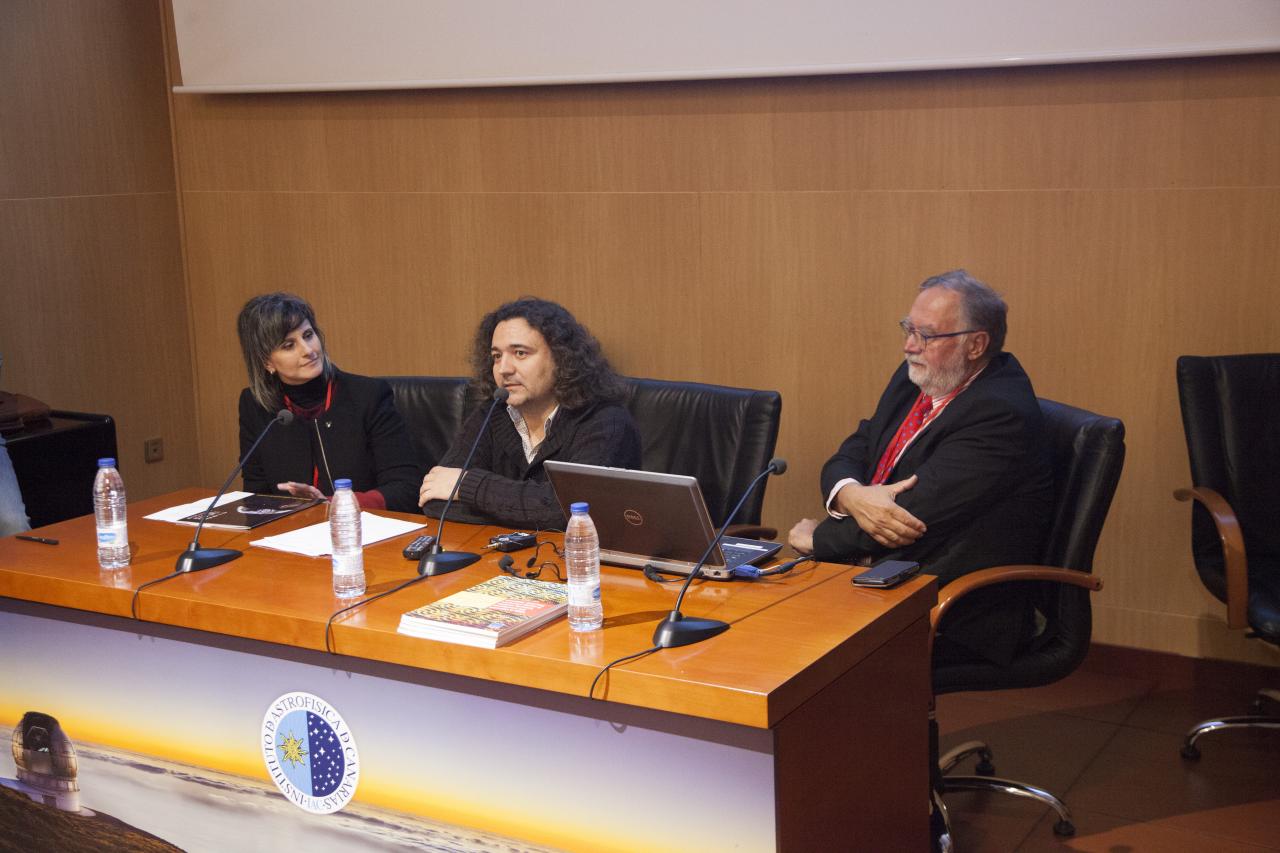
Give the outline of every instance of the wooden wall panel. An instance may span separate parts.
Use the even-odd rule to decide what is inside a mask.
[[[1269,106],[1280,92],[1269,57],[834,77],[506,89],[177,97],[184,187],[195,190],[588,192],[884,189],[1031,188],[1249,185],[1280,180],[1280,120]],[[1224,141],[1222,128],[1239,129]]]
[[[791,460],[790,474],[770,484],[766,520],[783,527],[819,509],[816,481],[821,462],[871,407],[901,352],[895,328],[922,277],[963,265],[1004,292],[1012,307],[1009,346],[1027,366],[1042,395],[1122,417],[1128,426],[1130,458],[1097,558],[1108,588],[1098,597],[1098,639],[1193,654],[1249,657],[1245,644],[1209,628],[1218,610],[1195,581],[1187,551],[1186,509],[1168,495],[1188,477],[1172,370],[1177,354],[1280,349],[1280,313],[1262,296],[1280,269],[1280,55],[1178,61],[777,80],[708,81],[654,85],[176,98],[175,128],[191,277],[204,477],[213,482],[234,449],[233,397],[243,382],[231,324],[240,303],[251,294],[284,286],[313,298],[341,364],[367,373],[462,372],[467,341],[481,313],[505,298],[531,292],[562,300],[593,328],[624,373],[781,389],[785,405],[779,452]]]
[[[57,408],[108,413],[116,417],[120,462],[132,499],[143,498],[187,484],[196,475],[198,455],[187,310],[184,291],[159,3],[20,0],[0,5],[0,172],[0,351],[5,357],[3,388],[36,396]],[[165,438],[166,460],[148,465],[143,462],[143,441],[153,436]]]
[[[173,191],[174,186],[159,13],[156,3],[105,0],[11,0],[0,5],[0,125],[0,199],[124,192]]]
[[[779,153],[777,184],[781,189],[1006,189],[1119,188],[1275,184],[1280,176],[1280,120],[1273,105],[1280,92],[1273,56],[1216,60],[987,70],[819,79],[797,92],[779,93],[774,148]],[[802,80],[785,84],[801,89]]]
[[[185,204],[192,311],[196,317],[195,350],[201,391],[198,406],[206,440],[204,478],[212,483],[236,455],[235,400],[246,379],[235,333],[235,317],[246,298],[282,288],[303,294],[316,309],[335,361],[347,369],[373,374],[466,374],[468,345],[481,315],[501,302],[529,293],[563,301],[603,340],[620,371],[635,372],[654,367],[678,373],[684,360],[670,339],[695,339],[705,318],[693,311],[684,317],[664,309],[697,290],[696,199],[688,195],[615,194],[611,195],[331,194],[189,193]]]
[[[58,408],[111,414],[116,420],[119,459],[131,497],[141,498],[184,486],[195,473],[198,454],[190,380],[191,361],[183,296],[173,193],[159,193],[10,201],[0,201],[0,257],[5,258],[5,308],[0,314],[0,345],[5,356],[4,387],[31,394]],[[166,459],[161,463],[143,464],[143,442],[154,435],[165,438]]]
[[[739,81],[616,86],[234,96],[179,96],[175,101],[184,188],[192,190],[511,192],[665,191],[771,185],[772,151],[768,89]]]

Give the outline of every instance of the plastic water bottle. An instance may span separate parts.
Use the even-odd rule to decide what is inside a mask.
[[[591,631],[601,628],[603,620],[603,610],[601,601],[600,578],[599,541],[595,526],[588,513],[589,505],[584,502],[577,502],[570,505],[571,514],[565,534],[565,556],[568,578],[568,622],[573,631]]]
[[[100,458],[98,462],[98,469],[93,486],[93,501],[96,521],[99,565],[103,569],[116,569],[128,566],[130,561],[130,553],[128,537],[125,487],[114,458]]]
[[[363,560],[361,521],[361,510],[352,488],[350,479],[338,479],[334,482],[335,490],[331,503],[329,516],[332,554],[333,589],[335,595],[340,598],[350,598],[363,595],[366,587]]]

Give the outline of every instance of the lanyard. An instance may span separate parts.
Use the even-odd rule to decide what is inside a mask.
[[[284,401],[287,407],[296,414],[302,417],[308,417],[319,418],[328,412],[331,406],[334,386],[334,382],[331,378],[327,384],[324,404],[320,411],[312,415],[308,415],[307,411],[315,410],[304,410],[299,407],[290,399],[288,395],[284,395]],[[319,489],[319,467],[313,462],[313,486]]]

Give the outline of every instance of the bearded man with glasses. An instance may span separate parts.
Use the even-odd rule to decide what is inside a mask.
[[[822,469],[821,486],[828,517],[800,520],[789,533],[790,544],[800,553],[812,553],[820,560],[869,564],[884,558],[916,561],[942,585],[972,571],[996,565],[1037,563],[1051,503],[1051,473],[1042,438],[1042,417],[1031,382],[1014,355],[1003,351],[1008,306],[993,289],[959,269],[924,280],[907,317],[902,320],[904,362],[892,376],[871,419],[863,421]],[[977,591],[958,603],[942,623],[934,656],[963,659],[972,656],[1007,664],[1019,644],[1033,635],[1035,620],[1029,598],[1015,585]]]

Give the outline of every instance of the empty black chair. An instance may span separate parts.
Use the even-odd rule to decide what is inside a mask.
[[[469,380],[464,377],[410,376],[383,377],[391,386],[396,406],[404,421],[417,457],[420,470],[423,474],[440,461],[448,450],[462,422]]]
[[[973,572],[945,586],[931,615],[931,641],[945,613],[966,593],[995,584],[1035,582],[1036,609],[1043,618],[1043,628],[1004,666],[986,662],[935,663],[932,674],[934,695],[968,691],[984,691],[1041,686],[1060,680],[1075,670],[1088,652],[1091,632],[1090,592],[1101,588],[1101,581],[1091,575],[1094,552],[1119,480],[1125,456],[1124,425],[1118,420],[1048,400],[1040,399],[1054,480],[1053,510],[1040,565],[994,567]],[[1058,815],[1055,832],[1061,835],[1075,834],[1069,811],[1057,797],[1030,784],[993,777],[992,753],[985,743],[974,741],[956,747],[937,761],[934,783],[938,795],[957,790],[994,790],[1038,800],[1054,808]],[[978,776],[945,776],[960,761],[973,754],[979,755]],[[932,756],[938,756],[936,720],[931,719]],[[947,811],[939,795],[934,799],[945,820]]]
[[[774,392],[679,381],[627,378],[630,389],[626,403],[639,428],[642,444],[642,469],[693,476],[699,481],[713,525],[720,526],[749,483],[766,468],[773,455],[780,425],[781,394]],[[734,522],[743,525],[759,525],[767,479],[743,506]],[[737,527],[739,535],[757,534],[771,539],[777,532],[765,530],[745,531]]]
[[[1280,354],[1252,354],[1209,357],[1183,356],[1177,360],[1177,381],[1193,486],[1175,491],[1175,499],[1192,502],[1192,549],[1196,571],[1208,591],[1225,604],[1228,628],[1249,630],[1249,636],[1280,646],[1280,425]],[[1201,757],[1196,741],[1207,732],[1246,728],[1280,729],[1280,716],[1261,714],[1267,702],[1280,702],[1280,689],[1259,689],[1253,715],[1216,718],[1199,723],[1188,732],[1181,753],[1192,761]]]

